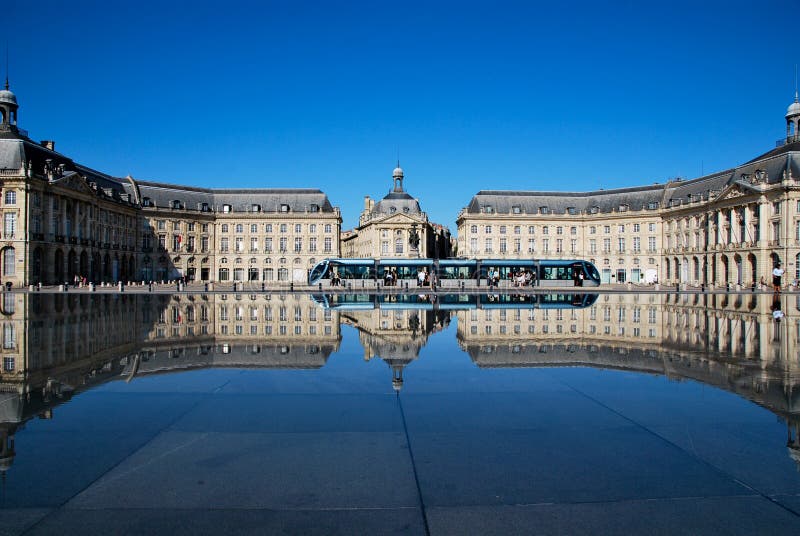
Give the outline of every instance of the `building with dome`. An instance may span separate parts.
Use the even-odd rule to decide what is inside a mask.
[[[368,196],[364,197],[364,209],[360,216],[358,226],[352,230],[342,233],[341,251],[344,257],[375,258],[445,258],[450,256],[450,234],[446,227],[430,222],[426,213],[422,211],[418,200],[407,193],[403,188],[404,172],[398,163],[392,174],[393,185],[389,193],[377,202]]]
[[[786,283],[800,276],[800,104],[797,93],[786,114],[786,137],[777,143],[777,147],[738,166],[690,180],[676,179],[663,184],[581,192],[483,190],[477,193],[457,217],[459,255],[480,258],[507,258],[588,259],[598,267],[603,283],[650,283],[658,281],[672,284],[750,286],[770,281],[773,267],[780,262],[786,270]]]

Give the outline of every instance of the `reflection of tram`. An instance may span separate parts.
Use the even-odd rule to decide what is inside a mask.
[[[426,294],[345,294],[311,295],[311,299],[326,309],[355,310],[394,309],[459,310],[482,309],[552,309],[583,308],[593,305],[599,295],[586,293],[553,293],[551,294]]]
[[[315,285],[337,274],[342,279],[365,279],[384,280],[388,272],[396,275],[399,280],[414,280],[420,271],[436,274],[437,280],[475,280],[486,279],[489,273],[497,274],[500,280],[508,281],[514,273],[528,273],[532,275],[530,286],[547,288],[573,286],[582,274],[582,286],[600,286],[600,275],[596,267],[590,262],[583,260],[489,259],[412,259],[332,258],[322,260],[313,267],[309,274],[309,284]]]

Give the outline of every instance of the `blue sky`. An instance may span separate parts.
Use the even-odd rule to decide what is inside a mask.
[[[11,85],[20,103],[19,123],[35,139],[55,139],[57,149],[82,163],[114,175],[209,187],[320,187],[342,211],[345,229],[355,225],[365,196],[382,197],[389,190],[398,148],[408,190],[433,220],[455,228],[456,214],[479,189],[580,190],[648,184],[679,176],[688,178],[737,165],[770,149],[785,132],[784,115],[794,93],[794,65],[800,61],[794,21],[800,11],[798,2],[573,2],[561,7],[552,2],[203,2],[73,2],[6,0]]]

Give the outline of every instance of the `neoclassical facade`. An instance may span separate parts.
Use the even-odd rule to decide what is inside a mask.
[[[393,172],[393,189],[378,202],[365,195],[364,206],[356,228],[343,234],[341,249],[344,257],[377,258],[445,258],[450,256],[450,238],[449,231],[445,226],[430,222],[426,213],[422,211],[418,200],[407,193],[403,188],[404,172],[399,163]]]
[[[786,114],[787,134],[778,147],[735,168],[690,180],[678,180],[658,185],[586,192],[479,191],[458,215],[458,256],[485,258],[586,258],[600,269],[603,282],[662,282],[698,285],[751,285],[770,278],[773,266],[781,261],[791,280],[800,277],[800,137],[800,103],[796,95]]]
[[[171,280],[184,277],[188,280],[270,282],[306,282],[307,270],[323,257],[339,257],[341,214],[320,189],[206,189],[113,177],[77,163],[55,151],[54,141],[35,142],[17,125],[18,99],[7,87],[0,94],[0,205],[3,215],[3,231],[0,255],[2,281],[16,286],[70,282],[77,276],[96,282]]]

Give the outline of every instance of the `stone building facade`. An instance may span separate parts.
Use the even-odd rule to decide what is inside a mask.
[[[770,278],[773,267],[780,261],[791,279],[800,278],[800,138],[800,105],[797,96],[786,113],[787,135],[776,148],[738,167],[691,180],[678,180],[659,185],[584,192],[480,191],[458,215],[458,256],[484,258],[581,258],[591,260],[600,271],[603,282],[661,282],[700,285],[751,285]]]
[[[204,189],[132,180],[142,215],[142,278],[159,280],[185,277],[190,280],[230,282],[237,281],[274,283],[306,282],[308,269],[322,258],[339,256],[341,217],[339,209],[332,206],[324,192],[314,189]]]
[[[2,281],[14,285],[72,283],[76,276],[95,282],[170,280],[182,277],[201,281],[306,282],[307,270],[323,257],[339,257],[341,214],[318,189],[206,189],[113,177],[82,165],[55,151],[54,141],[34,142],[17,124],[17,97],[7,88],[0,93],[0,208],[3,220],[0,260]]]
[[[378,202],[365,195],[364,208],[360,216],[358,226],[354,229],[343,233],[341,249],[344,257],[377,258],[445,258],[450,256],[450,232],[445,226],[430,222],[426,213],[422,211],[418,200],[409,195],[403,188],[404,172],[399,163],[393,172],[393,189]]]

